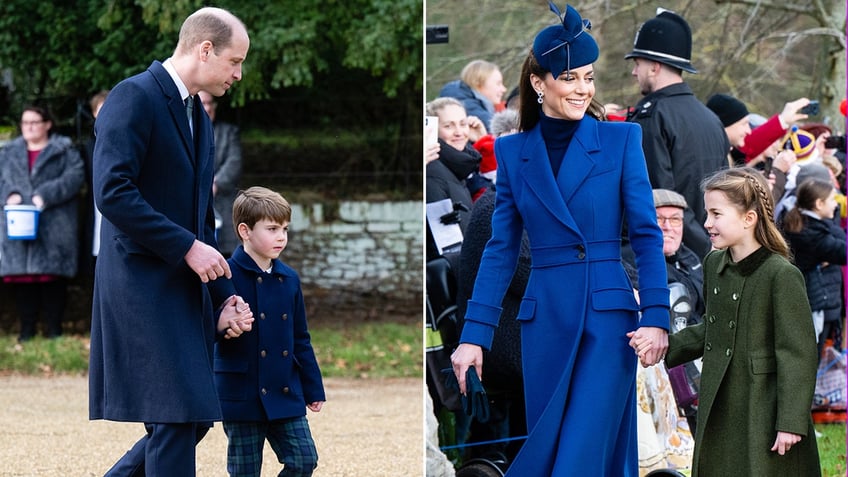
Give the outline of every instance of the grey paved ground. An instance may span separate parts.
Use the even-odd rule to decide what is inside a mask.
[[[87,377],[59,377],[49,378],[9,376],[0,378],[0,476],[100,476],[142,435],[143,425],[87,420]],[[314,477],[345,476],[393,477],[423,475],[423,422],[422,379],[358,380],[333,378],[325,381],[328,401],[321,413],[309,413],[310,425],[319,451],[319,465]],[[198,446],[197,477],[226,476],[226,439],[219,423]],[[280,469],[272,452],[267,445],[262,476],[276,476]]]

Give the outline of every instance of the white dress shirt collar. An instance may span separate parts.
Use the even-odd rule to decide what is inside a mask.
[[[163,62],[163,66],[169,74],[175,83],[180,93],[183,102],[190,96],[189,92],[186,86],[176,71],[170,57]]]

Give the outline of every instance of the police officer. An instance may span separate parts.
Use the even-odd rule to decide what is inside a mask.
[[[624,57],[635,60],[632,75],[636,78],[643,97],[628,115],[628,121],[639,123],[643,131],[643,146],[652,187],[674,190],[683,196],[690,207],[686,210],[684,226],[684,243],[702,259],[711,247],[708,235],[703,225],[706,217],[700,183],[707,176],[720,169],[728,167],[727,154],[731,147],[720,119],[695,97],[689,85],[683,81],[682,72],[697,73],[690,61],[692,44],[690,27],[681,16],[663,9],[656,17],[645,22],[636,34],[633,50]]]

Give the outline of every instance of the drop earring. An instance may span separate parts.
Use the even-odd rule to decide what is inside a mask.
[[[537,91],[538,99],[537,97],[537,101],[539,104],[543,104],[544,92],[540,91]]]

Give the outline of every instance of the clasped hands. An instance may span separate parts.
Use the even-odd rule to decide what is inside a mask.
[[[185,256],[185,260],[188,265],[199,277],[203,283],[225,277],[230,279],[232,275],[227,262],[217,249],[196,239]],[[225,301],[218,320],[217,329],[219,333],[225,333],[224,338],[228,339],[238,337],[243,333],[251,330],[254,319],[249,306],[240,296],[233,295]]]
[[[245,332],[251,331],[254,318],[249,306],[240,296],[233,295],[225,301],[218,319],[217,327],[218,333],[225,333],[223,338],[227,339],[236,338]]]
[[[630,332],[625,335],[630,339],[629,344],[635,351],[639,358],[640,362],[643,367],[647,367],[655,365],[664,359],[668,348],[668,332],[662,328],[645,326]]]

